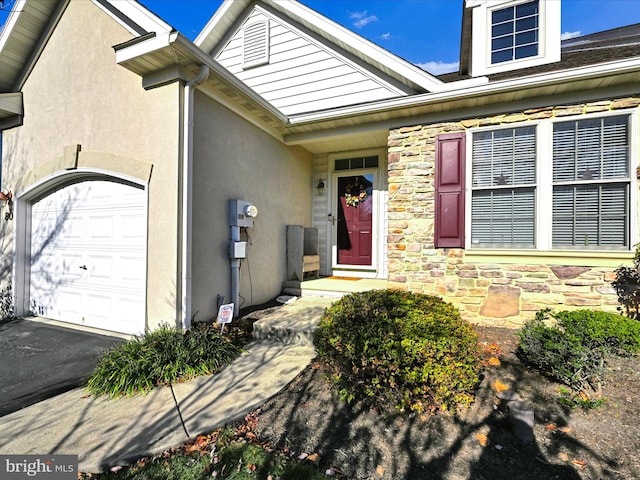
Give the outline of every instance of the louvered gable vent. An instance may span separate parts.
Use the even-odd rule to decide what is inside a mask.
[[[269,24],[267,20],[252,23],[244,27],[243,63],[245,68],[266,64],[269,60]]]

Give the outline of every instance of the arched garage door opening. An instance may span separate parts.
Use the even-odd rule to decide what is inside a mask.
[[[70,182],[61,184],[32,200],[30,210],[30,250],[28,293],[31,314],[64,322],[128,334],[138,334],[145,330],[146,279],[147,202],[145,190],[139,185],[104,176],[77,177]]]

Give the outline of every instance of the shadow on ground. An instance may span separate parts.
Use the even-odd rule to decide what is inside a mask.
[[[640,478],[638,461],[625,456],[635,456],[638,446],[636,428],[617,444],[602,445],[604,433],[616,436],[615,428],[601,412],[589,413],[564,409],[557,403],[557,384],[523,367],[513,353],[515,345],[514,332],[489,331],[499,342],[508,336],[501,366],[487,368],[474,405],[457,416],[440,415],[423,418],[394,412],[382,414],[359,405],[348,407],[332,391],[320,363],[313,364],[280,394],[265,404],[260,412],[256,432],[260,439],[296,452],[319,453],[322,457],[321,469],[333,468],[347,478],[481,480],[595,479],[600,478],[625,479]],[[524,443],[513,435],[508,415],[495,409],[495,391],[491,385],[498,379],[516,389],[535,410],[534,442]]]

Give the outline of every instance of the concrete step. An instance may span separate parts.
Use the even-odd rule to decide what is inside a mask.
[[[324,312],[337,298],[314,296],[312,297],[301,297],[292,303],[285,305],[281,308],[257,321],[253,325],[253,335],[255,340],[270,340],[286,344],[313,345],[313,337]]]

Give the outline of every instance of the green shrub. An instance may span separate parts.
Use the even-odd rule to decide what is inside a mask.
[[[350,401],[364,401],[374,406],[385,407],[391,406],[421,412],[440,408],[455,410],[458,405],[467,405],[472,402],[474,389],[478,382],[481,363],[476,334],[468,323],[462,320],[456,308],[437,297],[392,290],[374,290],[345,296],[326,310],[316,335],[315,344],[321,358],[329,367],[343,399]]]
[[[108,350],[102,356],[87,383],[87,390],[96,396],[105,395],[112,397],[150,392],[156,386],[187,380],[197,376],[211,374],[228,364],[242,352],[241,348],[235,345],[219,334],[215,325],[195,324],[189,331],[183,332],[168,326],[164,326]]]
[[[640,244],[637,244],[633,261],[634,265],[632,267],[624,266],[620,266],[615,270],[616,278],[612,281],[612,285],[617,294],[619,303],[621,304],[620,311],[630,318],[640,320]]]
[[[551,315],[549,309],[537,312],[535,319],[528,321],[519,333],[519,341],[518,354],[524,362],[568,385],[577,393],[585,394],[590,390],[601,396],[601,382],[607,356],[618,353],[633,353],[640,352],[640,323],[618,314],[585,310],[559,312]]]

